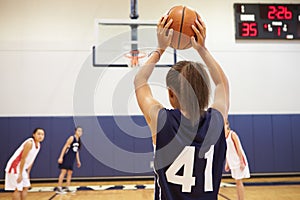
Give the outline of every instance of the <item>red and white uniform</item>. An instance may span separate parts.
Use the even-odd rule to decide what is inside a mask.
[[[36,147],[35,143],[33,138],[29,138],[23,142],[15,152],[11,158],[9,160],[5,169],[6,174],[5,181],[5,190],[13,190],[17,189],[22,192],[23,187],[29,187],[30,185],[30,181],[28,175],[27,169],[32,165],[40,149],[40,145],[38,142],[38,147]],[[25,159],[25,162],[24,167],[22,172],[20,172],[20,166],[22,155],[24,148],[25,144],[29,141],[32,141],[32,147],[27,156]],[[23,179],[20,183],[17,183],[17,179],[20,173],[22,173]]]
[[[233,141],[232,136],[233,131],[230,131],[228,137],[226,138],[227,148],[226,157],[229,167],[231,171],[231,174],[234,179],[239,179],[248,178],[250,177],[250,173],[246,155],[244,151],[240,141],[238,137],[238,142],[242,152],[246,165],[243,171],[240,168],[240,159],[239,157]]]

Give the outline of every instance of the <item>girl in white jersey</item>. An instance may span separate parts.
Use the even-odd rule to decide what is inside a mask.
[[[249,168],[246,155],[241,144],[240,140],[238,136],[235,132],[230,129],[229,123],[230,122],[226,121],[225,126],[225,134],[227,146],[226,159],[225,171],[227,171],[231,170],[231,174],[233,179],[235,179],[236,183],[237,192],[238,200],[243,200],[244,198],[244,189],[243,180],[241,179],[247,178],[251,177],[250,176]]]
[[[40,142],[44,141],[45,131],[41,128],[36,128],[33,133],[31,138],[29,138],[22,143],[9,160],[5,169],[6,173],[5,178],[5,190],[13,190],[14,192],[12,198],[14,200],[25,200],[27,195],[28,188],[30,187],[30,178],[29,174],[35,159],[40,149]]]

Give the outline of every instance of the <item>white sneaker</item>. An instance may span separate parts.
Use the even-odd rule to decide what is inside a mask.
[[[66,193],[61,187],[57,187],[56,192],[58,194],[66,194]]]
[[[73,189],[71,189],[68,187],[66,187],[65,191],[64,189],[65,192],[74,193],[77,191]]]

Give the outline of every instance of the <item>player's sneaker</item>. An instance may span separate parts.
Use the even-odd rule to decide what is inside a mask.
[[[68,187],[66,187],[65,191],[64,189],[65,192],[74,193],[77,191],[73,189],[71,189]]]
[[[66,193],[61,187],[57,187],[56,192],[58,194],[66,194]]]

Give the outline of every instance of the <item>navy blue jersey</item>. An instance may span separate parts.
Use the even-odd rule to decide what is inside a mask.
[[[178,199],[190,200],[194,199],[201,200],[213,200],[217,198],[220,185],[225,158],[226,152],[226,145],[224,129],[224,121],[220,112],[214,109],[209,108],[200,119],[199,124],[193,125],[188,119],[183,116],[179,110],[171,110],[163,109],[159,112],[158,117],[156,143],[154,157],[155,179],[155,199],[169,200]]]
[[[71,147],[68,147],[64,155],[63,159],[63,163],[59,164],[59,168],[62,169],[73,170],[74,160],[75,162],[76,155],[79,149],[79,145],[80,145],[78,140],[77,140],[75,136],[73,136],[73,141],[70,146]]]

